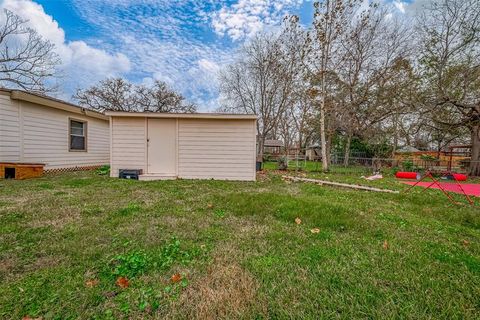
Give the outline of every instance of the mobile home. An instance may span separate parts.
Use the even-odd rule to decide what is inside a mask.
[[[85,109],[70,103],[53,98],[17,90],[0,89],[0,163],[11,165],[43,164],[46,171],[81,169],[96,167],[109,163],[109,118],[103,114]],[[4,178],[4,175],[0,173],[0,178]]]

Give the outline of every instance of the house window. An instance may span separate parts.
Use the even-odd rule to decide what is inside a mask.
[[[70,151],[86,151],[87,141],[87,123],[83,121],[75,120],[70,119],[70,144],[69,142],[70,147]]]

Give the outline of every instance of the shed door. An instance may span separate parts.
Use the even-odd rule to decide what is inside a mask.
[[[176,175],[176,119],[148,119],[148,174],[155,174]]]

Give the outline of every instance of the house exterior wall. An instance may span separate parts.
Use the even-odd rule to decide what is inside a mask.
[[[212,120],[180,119],[178,127],[178,176],[181,178],[191,178],[206,179],[211,178],[225,180],[255,180],[255,167],[256,139],[255,120]]]
[[[21,151],[20,144],[20,117],[18,103],[17,101],[12,101],[8,95],[0,94],[0,161],[5,162],[16,162],[20,161],[20,155]]]
[[[194,119],[177,119],[176,150],[176,176],[180,178],[193,179],[246,180],[251,181],[255,180],[256,133],[255,120],[249,119]],[[155,174],[155,172],[148,172],[148,149],[147,145],[148,119],[140,117],[113,117],[111,119],[111,177],[118,177],[119,169],[142,169],[144,174]]]
[[[0,95],[0,129],[1,137],[0,162],[19,162],[44,163],[46,170],[53,169],[83,167],[97,166],[109,163],[109,125],[107,121],[87,116],[19,100],[13,100],[8,96]],[[87,122],[87,151],[69,151],[69,122],[71,118]]]
[[[146,118],[131,118],[111,117],[110,121],[111,133],[111,177],[118,177],[119,169],[142,169],[145,174],[147,166],[146,133]]]

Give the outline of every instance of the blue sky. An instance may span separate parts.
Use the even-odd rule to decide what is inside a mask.
[[[137,83],[149,83],[156,79],[162,80],[200,106],[200,110],[214,110],[218,105],[218,72],[233,59],[237,48],[256,32],[278,26],[285,14],[296,14],[300,16],[301,22],[308,25],[312,18],[312,0],[306,0],[36,0],[0,0],[1,6],[10,9],[23,17],[46,38],[56,44],[59,54],[63,61],[59,96],[68,100],[77,88],[86,87],[108,76],[121,76]],[[393,0],[395,10],[404,11],[407,2]]]

